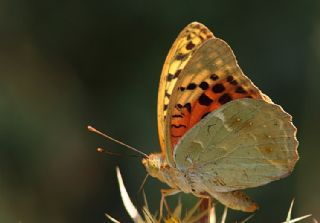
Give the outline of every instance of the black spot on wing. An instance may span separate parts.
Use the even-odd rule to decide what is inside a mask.
[[[198,86],[194,83],[189,83],[187,87],[185,88],[188,90],[193,90]]]
[[[191,113],[191,104],[190,103],[187,103],[183,106],[189,111],[187,112]]]
[[[234,80],[229,83],[235,86],[239,83],[235,80]]]
[[[219,79],[218,75],[214,74],[211,74],[210,79],[214,81],[218,80]]]
[[[181,69],[178,69],[175,73],[175,74],[168,73],[167,77],[166,78],[168,82],[169,82],[174,79],[178,77],[181,71]]]
[[[234,76],[230,75],[228,76],[227,77],[227,81],[230,82],[235,79],[232,77]]]
[[[168,73],[167,77],[166,78],[168,82],[169,82],[176,77],[175,76],[175,75]]]
[[[239,88],[238,86],[235,92],[237,93],[244,94],[248,92],[244,90],[243,87],[239,86]]]
[[[177,54],[175,58],[177,60],[183,60],[186,56],[188,54],[183,54],[179,53],[181,54]]]
[[[238,83],[234,78],[232,75],[229,75],[227,78],[227,80],[230,84],[235,85],[239,84]]]
[[[199,86],[202,90],[207,90],[209,86],[210,85],[206,82],[204,81],[200,83]]]
[[[190,41],[186,46],[187,51],[188,50],[192,50],[195,46],[196,45],[191,42],[193,41]]]
[[[183,91],[185,90],[185,87],[178,87],[178,90]]]
[[[208,106],[214,101],[204,93],[202,94],[201,95],[198,100],[201,105]]]
[[[221,96],[220,97],[218,100],[220,104],[224,104],[232,100],[232,97],[228,94],[226,93]]]
[[[212,87],[212,91],[215,93],[222,93],[225,89],[224,85],[219,83],[220,84],[216,84]]]

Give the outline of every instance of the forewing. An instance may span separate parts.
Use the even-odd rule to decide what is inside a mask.
[[[292,123],[292,118],[279,106],[262,100],[248,99],[239,99],[228,103],[206,116],[205,118],[186,133],[177,145],[174,152],[174,158],[178,169],[196,174],[201,181],[196,183],[212,189],[218,192],[224,192],[259,186],[284,177],[291,173],[298,158],[296,133],[296,129]]]
[[[158,131],[159,137],[162,153],[166,154],[168,149],[169,151],[173,150],[170,147],[166,148],[165,145],[165,130],[168,128],[165,121],[169,103],[170,97],[181,72],[184,68],[190,59],[197,48],[204,42],[213,37],[213,35],[208,28],[201,24],[196,22],[193,22],[183,29],[175,41],[169,52],[165,61],[160,79],[160,83],[158,93]],[[170,151],[167,155],[168,159],[172,161],[172,154]]]
[[[245,76],[238,65],[235,57],[231,49],[227,43],[220,39],[213,37],[201,45],[192,56],[192,57],[179,76],[179,78],[175,85],[170,98],[166,124],[167,128],[165,134],[167,148],[173,148],[184,134],[204,117],[209,113],[220,107],[222,105],[230,101],[241,98],[253,98],[266,100],[271,103],[271,100],[265,95],[251,82],[249,78]]]

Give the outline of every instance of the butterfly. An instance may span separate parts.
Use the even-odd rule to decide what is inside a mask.
[[[165,61],[160,79],[158,94],[158,133],[162,152],[149,155],[141,160],[149,175],[154,177],[167,184],[171,189],[162,190],[162,204],[166,196],[180,192],[191,193],[198,197],[212,197],[231,209],[252,212],[258,208],[257,204],[253,201],[241,190],[260,186],[287,176],[291,173],[299,157],[297,149],[296,129],[292,122],[292,117],[278,105],[274,104],[270,98],[259,90],[247,76],[245,76],[238,64],[231,48],[224,40],[215,37],[211,31],[201,23],[193,22],[186,26],[178,36],[170,50]]]

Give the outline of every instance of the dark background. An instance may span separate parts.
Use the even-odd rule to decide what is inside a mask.
[[[128,190],[136,205],[142,205],[141,195],[136,195],[145,173],[139,158],[109,156],[98,154],[94,148],[101,146],[111,151],[129,154],[134,154],[87,131],[86,126],[90,124],[125,142],[137,147],[147,153],[159,151],[156,120],[157,87],[163,62],[171,45],[183,27],[193,21],[202,22],[218,36],[228,42],[234,51],[241,67],[257,86],[293,116],[295,124],[298,128],[299,149],[301,158],[291,176],[263,187],[248,190],[250,194],[262,207],[250,222],[283,222],[291,201],[295,197],[294,217],[311,213],[320,221],[320,149],[319,145],[320,119],[320,9],[318,0],[292,1],[209,1],[174,0],[150,1],[145,0],[127,1],[104,0],[84,1],[42,1],[0,0],[0,222],[20,222],[24,223],[43,222],[106,222],[105,211],[123,222],[129,221],[120,199],[114,167],[120,166]],[[159,189],[168,187],[151,178],[144,187],[153,213],[157,210],[160,199]],[[230,210],[228,219],[232,222],[243,219],[247,215]],[[183,196],[187,204],[193,196]],[[178,200],[177,195],[170,200]]]

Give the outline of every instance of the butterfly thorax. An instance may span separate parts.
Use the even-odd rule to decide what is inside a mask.
[[[178,170],[174,167],[170,166],[163,155],[164,154],[158,153],[156,154],[151,154],[146,158],[143,159],[142,162],[146,169],[149,174],[153,177],[157,178],[161,181],[167,184],[172,188],[175,188],[180,190],[186,193],[193,193],[195,192],[193,188],[191,188],[191,186],[187,176],[188,175],[183,172],[184,171]]]

